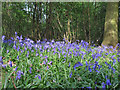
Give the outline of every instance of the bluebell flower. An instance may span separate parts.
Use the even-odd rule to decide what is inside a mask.
[[[0,62],[2,62],[2,56],[0,56]]]
[[[17,35],[17,32],[15,32],[15,35]]]
[[[27,51],[27,58],[29,55],[29,51]]]
[[[96,68],[96,65],[94,63],[93,70],[97,69]]]
[[[85,87],[90,89],[87,90],[90,90],[91,87],[87,87]]]
[[[21,53],[23,53],[23,50],[21,50]]]
[[[9,50],[7,50],[7,53],[9,53]]]
[[[47,57],[49,56],[45,55],[45,59],[49,58]]]
[[[103,65],[98,65],[98,69],[100,69],[102,66]]]
[[[112,70],[114,74],[115,72],[115,70],[112,66]]]
[[[47,66],[47,71],[49,68],[47,64]]]
[[[41,76],[37,75],[33,78],[35,78],[39,77],[37,78],[41,80]]]
[[[21,78],[21,75],[23,75],[23,72],[19,71],[17,73],[16,80]]]
[[[106,85],[111,85],[109,78],[108,80],[107,78]]]
[[[41,81],[41,77],[39,76],[38,77]]]
[[[105,55],[108,55],[108,53],[105,53]]]
[[[69,62],[69,68],[71,63],[72,62]]]
[[[36,53],[36,57],[37,56],[40,54]]]
[[[16,49],[16,45],[14,43],[13,48]]]
[[[5,37],[3,34],[2,39],[3,42],[5,38]]]
[[[86,62],[86,66],[88,66],[87,60]]]
[[[113,65],[117,62],[115,61],[117,60],[113,59]]]
[[[9,64],[11,68],[12,66],[12,61],[9,61]]]
[[[21,41],[23,39],[21,34],[20,39]]]
[[[109,77],[106,75],[105,78],[106,79]]]
[[[46,65],[46,62],[44,60],[43,63],[44,64]]]
[[[37,76],[36,74],[34,78],[37,78],[38,74]]]
[[[120,61],[119,57],[118,59],[117,57],[118,61],[119,63]]]
[[[58,55],[59,59],[61,57],[59,52]]]
[[[102,82],[102,88],[104,89],[106,86],[104,82]]]
[[[71,72],[69,77],[71,78],[72,74],[72,72]]]
[[[17,56],[18,61],[19,60],[19,56]]]
[[[11,36],[11,40],[14,40],[13,36],[12,38]]]
[[[18,67],[18,65],[15,69],[16,72]]]
[[[52,65],[52,61],[51,61],[47,64]]]
[[[34,50],[31,50],[31,52],[34,52]]]
[[[18,36],[17,35],[16,39],[20,40],[20,37]]]
[[[45,59],[46,62],[49,60]]]
[[[88,66],[88,70],[91,72],[92,72],[92,68],[91,70],[90,66]]]
[[[97,84],[97,82],[94,83]]]
[[[110,65],[106,62],[105,63],[106,65]]]
[[[29,72],[32,73],[31,70],[33,68],[29,67]]]
[[[100,73],[99,72],[101,71],[96,70],[96,72]]]
[[[1,66],[4,68],[6,68],[7,65],[6,64]]]
[[[79,62],[74,65],[74,69],[76,70],[76,67],[83,66],[83,64]]]
[[[109,64],[108,63],[108,68],[111,69],[111,65]]]

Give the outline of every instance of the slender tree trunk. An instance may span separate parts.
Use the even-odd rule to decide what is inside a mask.
[[[84,30],[85,41],[89,41],[88,40],[87,36],[88,37],[87,35],[86,26],[85,13],[87,9],[84,8],[84,3],[82,3],[83,11],[83,22],[82,20],[83,24],[83,28]]]
[[[104,36],[102,44],[107,46],[111,46],[115,47],[117,45],[118,41],[118,2],[110,2],[108,3],[107,4],[107,8],[106,12],[105,23]]]
[[[89,46],[91,43],[91,30],[90,17],[90,13],[89,6],[89,2],[88,4],[88,13],[89,25]]]
[[[33,3],[35,7],[33,13],[33,24],[32,37],[34,41],[36,39],[34,37],[35,33],[35,29],[36,23],[35,25],[36,21],[35,23],[36,11],[37,9],[36,8],[37,4],[36,6],[36,2]]]
[[[39,9],[37,1],[35,4],[36,4],[36,20],[35,33],[35,40],[39,39],[38,38],[39,25]]]
[[[51,24],[50,26],[51,20],[51,16],[52,8],[51,10],[52,6],[51,8],[51,2],[49,2],[48,4],[47,2],[46,9],[46,37],[47,39],[51,39]]]
[[[39,18],[40,20],[39,25],[38,38],[41,39],[41,35],[40,35],[42,28],[41,29],[42,19],[42,2],[39,2],[39,11],[40,9]]]

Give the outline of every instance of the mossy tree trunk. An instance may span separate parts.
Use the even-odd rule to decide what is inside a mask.
[[[108,4],[107,2],[106,15],[105,20],[104,35],[102,45],[108,46],[112,46],[115,47],[117,45],[118,41],[118,2],[109,2]]]

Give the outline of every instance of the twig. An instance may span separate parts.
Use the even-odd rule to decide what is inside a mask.
[[[11,75],[13,85],[14,85],[15,90],[17,90],[17,89],[14,83],[13,78]]]

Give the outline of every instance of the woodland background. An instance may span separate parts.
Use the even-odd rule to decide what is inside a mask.
[[[65,39],[71,42],[75,42],[77,40],[84,40],[90,43],[93,43],[99,45],[102,43],[103,39],[104,30],[105,26],[105,20],[107,3],[103,2],[89,2],[91,3],[85,2],[18,2],[3,2],[2,5],[2,29],[3,36],[4,34],[8,40],[10,37],[14,37],[14,33],[18,31],[18,35],[22,35],[24,38],[26,37],[31,39],[35,41],[40,40],[42,40],[46,38],[47,40],[51,40],[53,39],[59,41]],[[120,43],[120,24],[119,20],[120,16],[119,15],[118,22],[118,40]],[[120,7],[120,2],[119,5]]]

